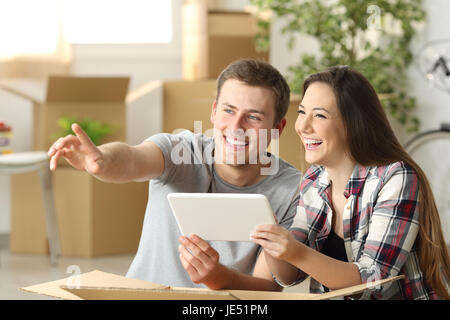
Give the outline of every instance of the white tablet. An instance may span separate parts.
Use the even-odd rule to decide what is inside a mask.
[[[168,201],[176,220],[182,234],[188,236],[195,234],[206,240],[239,241],[250,241],[250,234],[258,225],[267,224],[277,224],[276,219],[267,198],[261,194],[206,193],[171,193],[167,195]]]

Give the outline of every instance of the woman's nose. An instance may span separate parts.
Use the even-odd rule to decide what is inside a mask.
[[[313,131],[310,117],[308,117],[304,115],[299,115],[299,117],[298,117],[295,125],[296,129],[298,135],[301,135],[303,133],[310,133]]]

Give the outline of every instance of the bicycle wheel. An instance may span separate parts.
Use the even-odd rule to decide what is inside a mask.
[[[408,142],[405,146],[406,150],[422,169],[425,173],[430,183],[433,192],[440,217],[444,235],[447,246],[450,246],[450,131],[440,130],[434,130],[420,134]]]

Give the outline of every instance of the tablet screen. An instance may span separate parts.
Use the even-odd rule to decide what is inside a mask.
[[[276,220],[268,200],[264,195],[260,194],[209,193],[172,193],[167,196],[169,203],[178,225],[182,234],[188,236],[195,234],[206,240],[239,241],[250,241],[250,234],[258,225],[265,224],[277,224]]]

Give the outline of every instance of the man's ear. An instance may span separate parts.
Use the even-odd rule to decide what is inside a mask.
[[[286,125],[286,118],[283,118],[282,121],[281,119],[277,125],[275,125],[274,129],[278,129],[279,131],[279,135],[280,137]]]
[[[216,101],[215,99],[212,105],[212,109],[210,119],[211,123],[214,124],[216,112],[217,103],[217,99]]]

